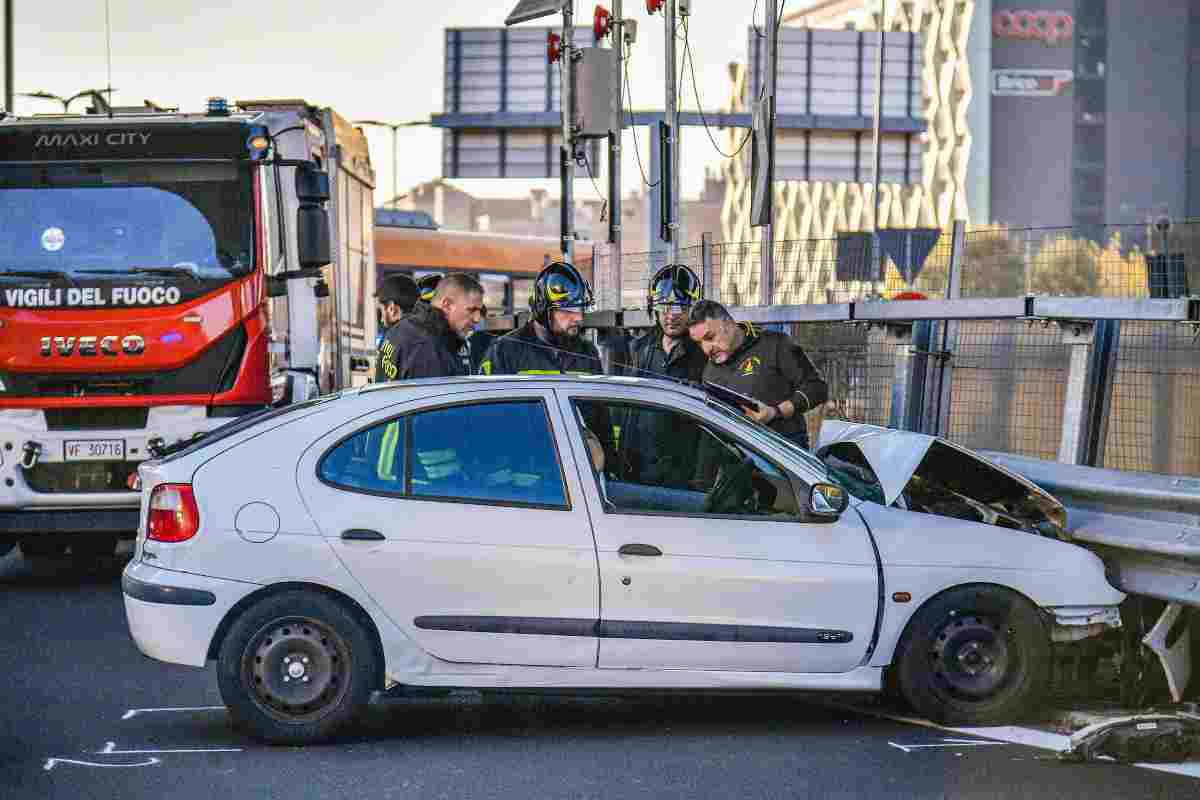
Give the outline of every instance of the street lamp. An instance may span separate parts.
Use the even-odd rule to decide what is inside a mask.
[[[426,126],[432,123],[428,120],[421,120],[396,123],[368,119],[354,121],[354,125],[381,127],[390,129],[392,134],[392,186],[393,190],[390,203],[394,206],[399,196],[398,187],[398,153],[397,144],[398,140],[397,133],[399,128]]]
[[[116,90],[111,88],[106,89],[87,89],[67,98],[42,90],[18,93],[19,96],[37,99],[53,100],[62,104],[64,114],[68,113],[70,104],[79,98],[90,97],[102,113],[109,113],[110,103],[104,98],[103,94],[109,94]]]

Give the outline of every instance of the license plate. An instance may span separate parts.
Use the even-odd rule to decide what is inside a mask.
[[[96,440],[68,440],[64,442],[64,461],[100,461],[125,460],[125,441],[118,439],[100,439]]]

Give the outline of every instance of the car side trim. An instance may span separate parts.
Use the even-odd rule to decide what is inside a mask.
[[[644,621],[593,620],[565,618],[466,616],[423,616],[413,619],[417,629],[428,630],[529,635],[583,636],[610,639],[630,639],[756,643],[844,644],[853,642],[853,634],[849,631],[771,626],[754,626]]]
[[[125,595],[144,602],[173,605],[200,606],[214,605],[216,601],[215,593],[203,590],[149,583],[135,579],[127,575],[122,575],[122,590]]]

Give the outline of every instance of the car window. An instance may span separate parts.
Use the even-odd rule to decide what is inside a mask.
[[[454,406],[413,414],[410,418],[408,473],[409,495],[416,497],[507,503],[566,508],[567,496],[557,452],[551,436],[549,421],[543,403],[535,400],[486,403]]]
[[[800,514],[790,479],[775,464],[740,441],[690,415],[666,407],[620,402],[580,399],[575,401],[576,415],[605,504],[606,511],[617,512],[744,516],[798,519]]]
[[[374,492],[402,494],[404,490],[403,460],[404,419],[394,419],[371,427],[348,438],[338,445],[323,459],[319,468],[319,475],[325,482],[345,488]]]

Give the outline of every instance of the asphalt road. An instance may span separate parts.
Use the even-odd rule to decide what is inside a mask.
[[[303,748],[265,747],[231,730],[212,671],[161,665],[140,655],[127,634],[119,586],[120,558],[87,572],[72,568],[69,561],[30,564],[14,554],[0,560],[0,601],[6,626],[0,650],[0,799],[96,798],[198,800],[250,798],[579,798],[1038,798],[1200,798],[1200,780],[1123,765],[1062,765],[1046,750],[951,733],[831,707],[816,698],[786,695],[705,697],[485,696],[468,691],[437,699],[381,699],[353,736],[333,745]]]

